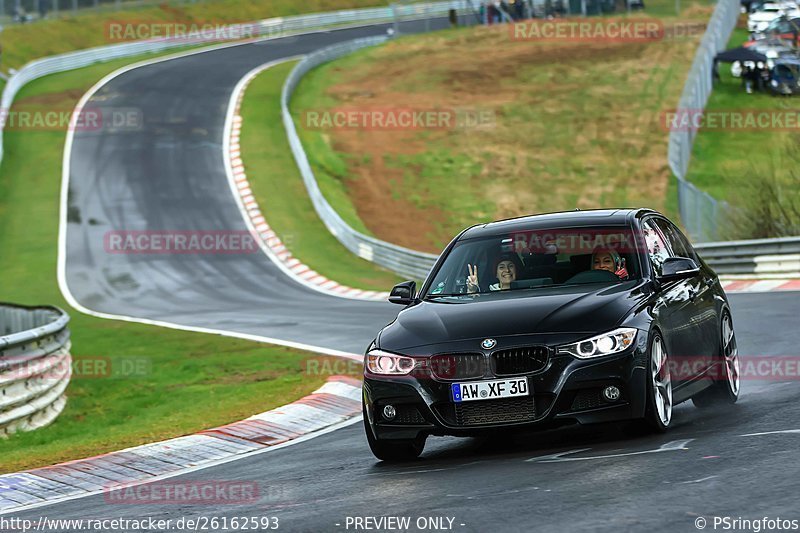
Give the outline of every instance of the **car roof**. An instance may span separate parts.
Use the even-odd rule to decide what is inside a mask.
[[[564,211],[511,218],[473,226],[464,231],[460,238],[469,238],[486,237],[507,234],[511,232],[587,226],[629,226],[632,218],[648,213],[657,214],[654,210],[642,208],[635,209],[604,209]]]

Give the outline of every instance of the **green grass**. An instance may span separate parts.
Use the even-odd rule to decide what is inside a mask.
[[[110,361],[113,368],[131,357],[146,362],[147,373],[129,378],[76,377],[69,386],[67,408],[53,425],[34,432],[18,434],[0,442],[0,472],[9,472],[83,457],[184,434],[230,422],[279,406],[315,390],[323,381],[323,377],[305,375],[303,361],[310,355],[293,350],[230,338],[93,318],[69,309],[56,284],[59,195],[65,131],[8,131],[5,135],[5,153],[0,172],[0,268],[3,278],[0,288],[0,300],[26,304],[54,304],[71,313],[72,353],[78,359]],[[132,61],[126,59],[56,75],[34,82],[22,90],[16,108],[44,99],[55,109],[71,109],[83,93],[100,77]]]
[[[757,169],[775,168],[788,171],[788,151],[792,132],[784,131],[772,131],[767,129],[748,131],[727,131],[723,129],[703,129],[698,132],[694,146],[687,179],[716,198],[727,200],[736,200],[741,182],[756,173]],[[746,93],[740,79],[730,76],[730,65],[720,64],[720,72],[722,81],[716,85],[707,105],[707,111],[725,111],[772,110],[779,111],[800,110],[800,101],[795,97],[776,97],[764,92]],[[746,30],[738,29],[731,38],[729,48],[739,46],[746,38]]]
[[[359,232],[372,235],[359,216],[355,207],[349,199],[346,183],[348,176],[348,155],[330,149],[331,136],[324,131],[316,131],[306,127],[306,112],[333,107],[336,102],[324,93],[327,86],[341,80],[340,72],[362,54],[358,54],[323,65],[314,70],[304,78],[292,98],[290,106],[300,139],[304,147],[318,183],[325,197],[347,224]]]
[[[311,268],[331,279],[351,287],[387,291],[400,280],[396,276],[352,254],[329,232],[316,213],[291,153],[281,117],[280,96],[283,83],[296,62],[279,64],[262,73],[248,86],[241,110],[243,121],[241,140],[242,153],[251,186],[269,224],[291,252]]]
[[[267,18],[361,7],[382,6],[386,3],[379,0],[307,0],[300,2],[293,0],[210,0],[174,7],[165,3],[143,7],[125,6],[123,10],[82,13],[26,24],[8,25],[3,32],[3,44],[2,69],[18,68],[29,61],[40,57],[114,43],[110,38],[110,23],[132,24],[145,24],[172,22],[191,24],[228,24],[238,22],[249,22]]]
[[[364,50],[315,69],[301,82],[291,106],[302,140],[326,198],[353,227],[364,228],[381,239],[436,253],[461,228],[480,221],[565,209],[619,206],[648,206],[676,217],[677,205],[669,191],[671,174],[666,159],[668,133],[660,122],[661,113],[676,106],[701,34],[697,32],[688,38],[618,45],[588,43],[511,41],[506,27],[460,29],[405,37],[382,46]],[[494,127],[394,132],[310,129],[302,120],[307,112],[367,107],[465,108],[491,112],[496,119]],[[647,2],[647,10],[633,17],[665,17],[665,23],[706,21],[710,15],[709,2],[682,3],[682,18],[674,18],[674,1]],[[414,213],[407,231],[388,231],[388,216],[363,215],[369,203],[356,193],[372,187],[388,208]]]

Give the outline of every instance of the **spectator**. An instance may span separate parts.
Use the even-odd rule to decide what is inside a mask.
[[[515,14],[515,19],[519,21],[525,19],[525,6],[523,0],[516,0],[514,4]]]
[[[757,63],[754,67],[752,72],[753,82],[755,89],[759,91],[763,90],[762,83],[762,72],[761,63]]]
[[[758,81],[759,85],[759,90],[765,91],[769,84],[770,78],[770,71],[767,65],[763,63],[758,63],[761,67],[760,72],[760,76]]]
[[[511,9],[509,5],[505,0],[500,0],[500,7],[498,11],[499,18],[498,22],[507,22],[507,18],[511,15]]]
[[[19,23],[25,23],[28,19],[27,14],[25,10],[21,5],[17,5],[14,10],[13,21]]]
[[[746,65],[742,74],[742,78],[746,92],[751,95],[753,91],[753,75],[754,75],[752,67]]]

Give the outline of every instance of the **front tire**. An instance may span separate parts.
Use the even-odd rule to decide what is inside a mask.
[[[738,399],[740,388],[740,369],[737,346],[730,313],[726,311],[721,319],[720,336],[722,375],[718,376],[712,376],[713,381],[711,386],[694,396],[692,400],[695,406],[701,409],[705,408],[716,407],[734,404]]]
[[[421,435],[414,439],[390,440],[380,440],[375,437],[369,424],[366,412],[366,408],[362,406],[363,421],[368,443],[373,455],[379,460],[387,462],[401,462],[410,461],[418,458],[424,448],[426,439],[426,435]]]
[[[671,378],[668,355],[660,332],[654,331],[651,336],[651,340],[648,359],[645,416],[640,425],[645,429],[659,433],[665,432],[671,425],[673,402]]]

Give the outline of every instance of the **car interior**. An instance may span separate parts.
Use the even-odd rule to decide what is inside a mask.
[[[519,253],[511,252],[509,246],[510,238],[496,238],[477,242],[468,242],[454,248],[432,284],[430,294],[467,294],[466,284],[468,272],[468,265],[478,265],[478,282],[482,292],[488,292],[488,287],[498,282],[494,267],[500,258],[515,253],[521,267],[517,273],[516,280],[511,283],[511,289],[529,289],[553,285],[620,282],[620,278],[613,273],[605,270],[592,270],[592,253],[580,253],[560,252],[553,247],[547,253],[526,251]],[[628,279],[639,278],[638,260],[635,253],[621,252],[620,258],[628,273]]]

